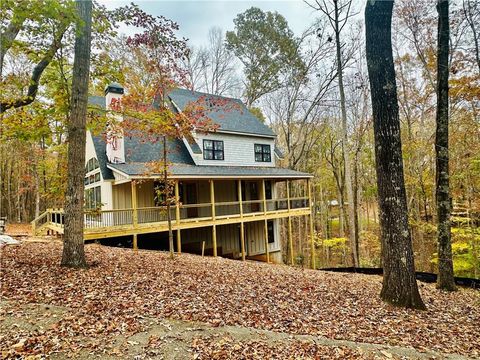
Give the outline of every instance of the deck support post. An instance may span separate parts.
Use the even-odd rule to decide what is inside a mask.
[[[264,223],[264,228],[265,246],[266,262],[269,263],[269,253],[268,232],[268,223],[266,218],[267,212],[266,192],[265,179],[262,179],[262,183],[263,201],[263,210],[265,218]]]
[[[137,228],[138,223],[137,204],[137,199],[136,184],[134,180],[132,180],[131,183],[131,189],[132,211],[132,223],[134,228]],[[133,248],[136,252],[138,250],[137,237],[137,233],[133,234]]]
[[[286,179],[287,204],[288,214],[288,239],[289,245],[290,259],[290,263],[293,267],[294,263],[293,242],[292,233],[292,221],[290,212],[291,208],[290,203],[290,181]]]
[[[210,179],[210,190],[211,210],[211,214],[213,223],[212,230],[213,251],[213,256],[216,257],[217,255],[217,240],[216,235],[215,214],[215,200],[214,181]]]
[[[316,269],[316,263],[315,244],[314,223],[314,205],[312,201],[311,190],[311,180],[307,178],[308,194],[309,207],[310,209],[309,220],[311,249],[311,265],[312,269]]]
[[[238,183],[237,189],[238,193],[237,196],[239,201],[240,221],[240,237],[241,247],[242,261],[245,261],[246,257],[245,252],[245,236],[244,229],[243,214],[242,193],[242,185],[241,181],[243,180],[238,180],[237,185]]]
[[[138,245],[137,238],[137,234],[133,234],[133,249],[134,251],[138,251]]]
[[[176,219],[177,226],[179,226],[181,221],[180,214],[180,208],[179,187],[179,182],[177,179],[175,182],[175,191]],[[177,251],[180,255],[181,253],[181,231],[179,227],[176,232],[177,238]]]

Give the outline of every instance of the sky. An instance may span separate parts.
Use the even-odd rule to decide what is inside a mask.
[[[300,35],[314,20],[316,15],[314,10],[301,0],[266,0],[254,1],[220,0],[213,1],[209,0],[180,0],[174,1],[168,0],[133,0],[134,3],[140,6],[143,10],[152,15],[162,15],[178,23],[180,27],[179,35],[189,39],[189,44],[197,47],[207,44],[207,35],[210,28],[214,26],[220,27],[223,31],[234,30],[233,20],[239,12],[240,13],[253,6],[260,8],[265,11],[276,11],[284,16],[287,20],[291,29],[296,35]],[[100,0],[99,2],[107,6],[107,8],[114,8],[131,3],[133,1],[113,0]],[[120,31],[127,34],[131,31],[127,28],[121,28]]]

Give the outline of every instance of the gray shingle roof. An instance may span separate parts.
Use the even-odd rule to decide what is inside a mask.
[[[214,106],[214,110],[207,113],[207,116],[215,123],[219,125],[219,131],[239,132],[249,134],[260,135],[270,137],[277,135],[266,125],[253,115],[239,99],[230,98],[193,91],[185,89],[174,89],[168,95],[171,100],[183,111],[190,103],[198,102],[203,105],[209,99],[213,99]],[[222,110],[223,106],[227,110]],[[217,99],[220,101],[215,101]]]
[[[125,163],[146,163],[159,160],[163,158],[163,143],[160,137],[159,141],[152,142],[152,141],[138,137],[131,137],[127,136],[124,138],[125,154]],[[195,165],[195,164],[184,144],[183,141],[176,139],[167,139],[167,158],[170,163],[178,163],[182,164]]]
[[[169,167],[170,176],[178,177],[217,178],[240,178],[244,177],[283,178],[305,178],[312,177],[310,174],[282,168],[268,167],[225,166],[215,166],[180,164],[171,164]],[[153,174],[148,166],[144,163],[127,163],[125,164],[110,164],[109,166],[121,172],[133,177],[138,176],[159,176],[162,174]]]
[[[305,178],[312,176],[309,174],[288,169],[267,167],[223,166],[196,166],[182,140],[174,139],[167,139],[167,158],[170,164],[169,171],[173,176],[180,177],[227,178],[255,177],[274,178]],[[154,142],[135,136],[126,136],[124,140],[126,163],[122,164],[109,164],[106,155],[106,144],[103,136],[93,136],[93,141],[103,178],[107,180],[114,178],[112,171],[107,166],[125,173],[130,176],[141,176],[151,172],[147,163],[162,159],[163,145],[161,141]],[[232,101],[236,104],[223,113],[217,109],[210,113],[209,117],[220,125],[220,130],[248,133],[266,136],[275,136],[272,130],[255,117],[239,99],[221,98]],[[190,102],[196,101],[203,97],[212,95],[181,89],[176,89],[171,92],[169,96],[182,111]],[[105,97],[99,96],[89,96],[89,104],[105,109]],[[193,149],[202,152],[197,144],[198,149]]]
[[[106,100],[104,96],[89,96],[88,99],[88,104],[92,106],[98,107],[102,109],[105,109],[106,107]]]
[[[113,175],[112,170],[107,168],[107,164],[108,162],[106,154],[106,142],[102,136],[92,136],[94,146],[97,157],[99,164],[102,176],[104,180],[110,180],[115,179]]]

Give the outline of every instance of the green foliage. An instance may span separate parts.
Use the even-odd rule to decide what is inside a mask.
[[[324,246],[333,250],[347,250],[348,248],[348,239],[343,237],[337,237],[339,238],[335,238],[325,239],[323,242],[323,246]]]
[[[261,109],[261,108],[252,106],[252,107],[249,108],[249,111],[261,121],[264,123],[265,123],[266,118]]]
[[[480,242],[480,228],[469,228],[452,228],[452,250],[455,276],[471,277],[475,277],[475,274],[480,274],[480,258],[479,254]],[[434,253],[431,262],[436,265],[438,264],[438,254]]]
[[[304,69],[304,64],[298,53],[298,41],[289,28],[286,19],[277,12],[263,12],[260,8],[253,7],[240,14],[234,19],[235,31],[228,31],[226,35],[227,49],[232,50],[245,66],[247,104],[250,105],[262,96],[280,88],[282,74],[292,71],[303,75]]]

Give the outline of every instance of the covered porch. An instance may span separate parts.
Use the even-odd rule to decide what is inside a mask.
[[[188,253],[192,251],[192,238],[203,240],[206,252],[214,256],[228,254],[244,260],[247,256],[263,256],[269,262],[271,253],[281,250],[279,240],[278,219],[288,218],[288,242],[291,256],[289,262],[293,263],[292,216],[310,216],[310,230],[312,235],[310,177],[305,176],[292,178],[278,177],[270,177],[210,178],[173,176],[168,180],[172,189],[168,206],[165,200],[159,198],[155,188],[161,185],[158,178],[130,177],[111,182],[110,210],[105,206],[84,211],[84,239],[88,240],[130,236],[134,250],[138,248],[138,237],[147,234],[167,232],[169,228],[168,217],[175,235],[175,250],[181,254],[183,246]],[[63,234],[63,209],[50,209],[32,223],[36,229],[47,228]],[[255,240],[248,243],[247,238]],[[226,243],[239,245],[230,246]]]

